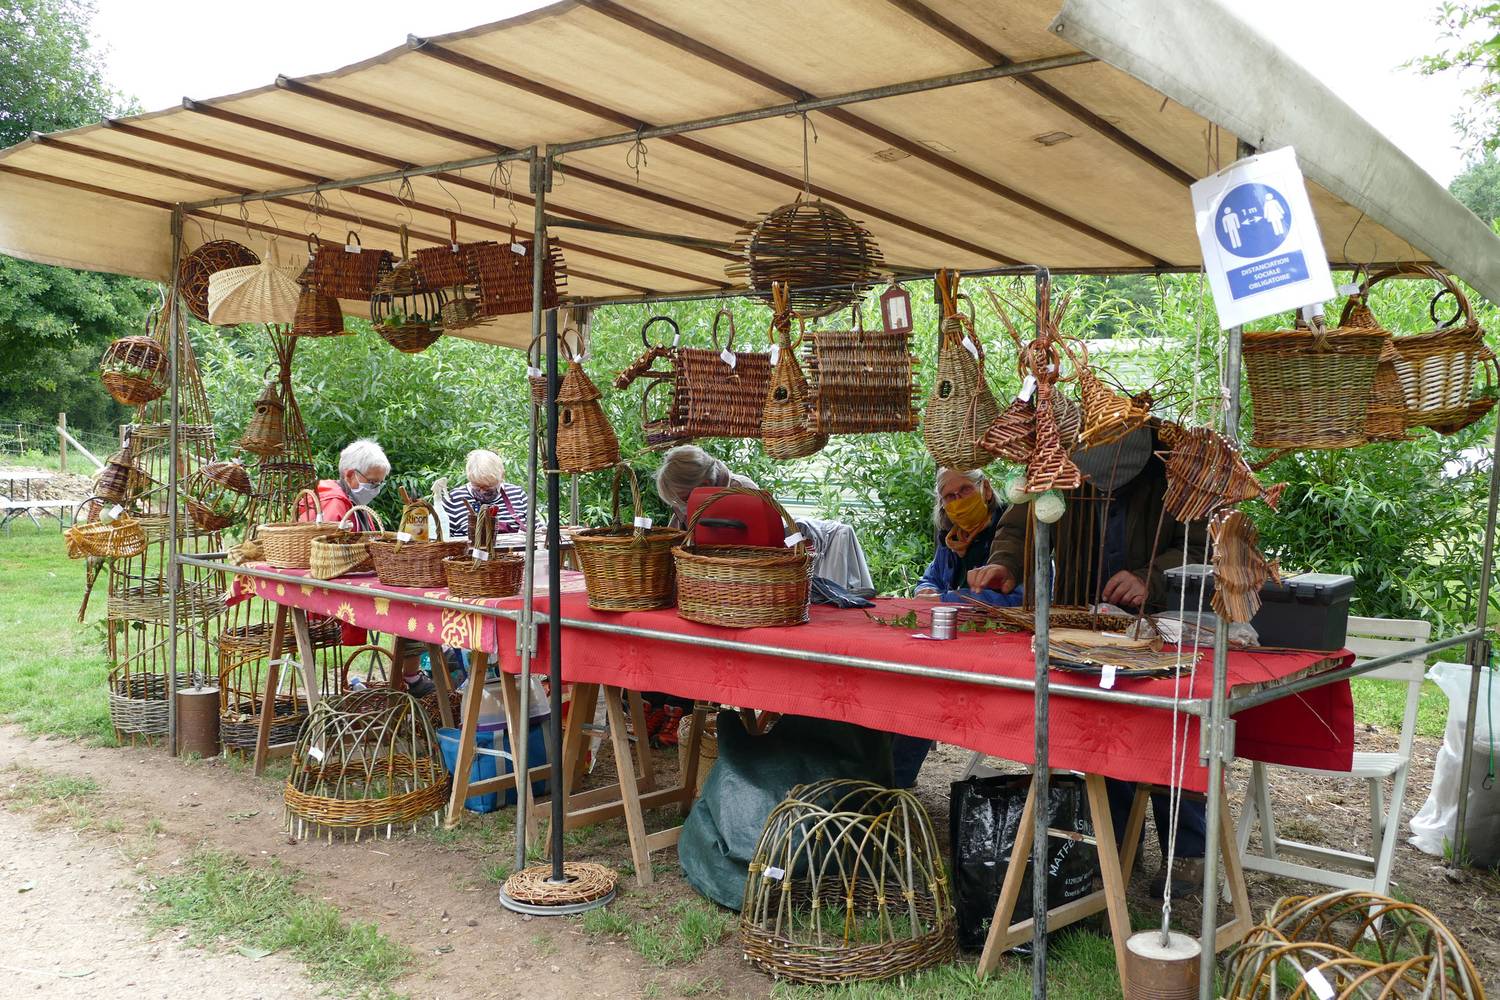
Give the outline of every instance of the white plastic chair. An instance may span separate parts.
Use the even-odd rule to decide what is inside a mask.
[[[1407,698],[1397,752],[1354,751],[1350,772],[1253,763],[1237,827],[1237,844],[1244,868],[1294,878],[1336,888],[1387,893],[1403,803],[1421,688],[1427,664],[1420,654],[1361,675],[1365,678],[1407,684]],[[1370,799],[1370,855],[1287,840],[1278,834],[1271,804],[1269,769],[1315,776],[1365,781]],[[1394,620],[1350,617],[1346,644],[1359,663],[1428,642],[1432,624],[1421,620]],[[1259,853],[1249,850],[1250,832],[1258,819],[1261,829]],[[1384,781],[1393,781],[1389,801],[1384,798]],[[1332,862],[1352,871],[1319,867]]]

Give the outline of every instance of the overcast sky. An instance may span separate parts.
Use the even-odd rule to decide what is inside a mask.
[[[186,0],[151,0],[148,15],[139,0],[98,0],[96,27],[112,83],[151,111],[176,105],[183,96],[210,98],[269,84],[279,72],[295,76],[332,70],[404,43],[407,34],[434,35],[475,26],[543,5],[525,0],[435,0],[421,4],[383,0],[318,2],[314,0],[259,0],[250,8]],[[1439,45],[1431,16],[1437,0],[1367,0],[1355,5],[1320,0],[1222,0],[1324,80],[1340,96],[1446,185],[1464,162],[1451,123],[1452,113],[1465,99],[1461,82],[1451,78],[1424,78],[1400,67],[1411,58],[1434,51]]]

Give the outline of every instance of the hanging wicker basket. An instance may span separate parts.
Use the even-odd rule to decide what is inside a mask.
[[[473,526],[473,544],[468,555],[448,556],[441,561],[450,595],[457,598],[474,599],[489,599],[515,596],[520,592],[525,562],[521,555],[495,550],[495,524],[499,507],[487,504],[476,511],[470,504],[470,522]]]
[[[771,370],[768,352],[734,352],[735,327],[732,312],[722,308],[716,315],[711,328],[712,349],[678,348],[672,352],[674,379],[674,404],[673,427],[683,437],[703,438],[718,437],[752,439],[760,436],[765,400],[769,389]],[[719,338],[720,323],[728,319],[728,336],[722,347]]]
[[[466,262],[475,278],[480,319],[531,312],[533,302],[533,262],[534,242],[512,240],[501,243],[487,241],[465,245]],[[566,269],[557,240],[548,240],[543,264],[542,295],[542,308],[554,308],[565,290],[566,282]]]
[[[773,210],[743,228],[734,249],[745,258],[725,268],[731,278],[743,278],[752,291],[768,296],[775,281],[791,288],[791,309],[803,317],[823,316],[860,298],[859,288],[877,277],[884,263],[880,250],[868,230],[839,209],[820,200],[799,198]]]
[[[953,271],[938,271],[936,281],[943,313],[936,381],[927,402],[923,426],[924,442],[938,467],[966,471],[982,468],[992,461],[992,456],[976,443],[999,414],[999,407],[987,382],[984,371],[984,352],[975,331],[972,302],[958,292],[959,274]],[[968,315],[961,311],[960,303],[969,304]]]
[[[92,557],[109,559],[134,557],[145,551],[147,540],[143,527],[131,514],[123,510],[111,514],[103,498],[96,496],[84,500],[75,511],[74,522],[63,532],[68,558],[75,559]],[[80,520],[80,513],[86,519]]]
[[[394,258],[389,251],[363,249],[357,233],[351,231],[347,235],[345,244],[317,243],[309,263],[298,279],[300,283],[335,299],[368,300],[374,292],[377,280],[393,266]]]
[[[377,512],[364,505],[356,505],[350,509],[338,523],[336,531],[315,536],[309,544],[309,575],[317,579],[328,580],[347,575],[375,572],[368,550],[368,543],[375,538],[395,539],[393,534],[385,532],[383,523]],[[356,511],[368,515],[375,527],[374,531],[362,531],[353,527]]]
[[[265,458],[279,455],[285,447],[284,411],[285,405],[282,398],[280,380],[270,379],[254,403],[251,417],[238,443],[242,449]]]
[[[249,474],[239,462],[212,462],[196,470],[185,479],[182,487],[184,503],[194,524],[202,531],[221,531],[243,520],[251,501],[253,490]]]
[[[825,434],[908,432],[917,428],[914,374],[916,360],[910,352],[910,332],[865,331],[857,303],[851,310],[853,319],[850,330],[817,330],[809,333],[805,356],[811,391],[810,404],[817,429]]]
[[[107,458],[104,467],[97,475],[95,481],[95,495],[101,499],[113,503],[124,503],[140,493],[144,484],[144,475],[134,463],[133,450],[128,434],[122,448]]]
[[[309,282],[304,281],[300,287],[292,323],[292,334],[299,337],[317,338],[341,336],[353,333],[345,328],[342,310],[338,299]]]
[[[556,455],[559,470],[571,473],[584,473],[612,467],[620,461],[619,441],[600,402],[601,394],[583,368],[581,360],[570,359],[558,389],[557,404]]]
[[[675,599],[673,549],[683,541],[685,532],[667,527],[655,527],[644,514],[636,474],[629,465],[622,463],[616,467],[612,483],[612,522],[610,526],[577,530],[571,534],[575,553],[584,573],[589,606],[595,610],[617,612],[671,607]],[[628,474],[634,518],[632,525],[620,519],[620,481]]]
[[[281,265],[277,259],[274,236],[269,245],[268,257],[255,265],[221,270],[210,275],[207,299],[209,322],[217,326],[228,326],[246,323],[285,325],[294,322],[300,291],[296,278],[302,268]]]
[[[156,400],[164,394],[168,357],[158,342],[150,336],[137,335],[121,338],[112,342],[100,361],[100,378],[110,395],[121,405],[137,407]]]
[[[210,322],[208,306],[209,282],[212,275],[223,270],[253,266],[261,263],[258,255],[238,242],[227,240],[213,240],[204,243],[182,258],[179,268],[180,293],[190,312],[203,322]]]
[[[307,521],[295,520],[260,524],[258,531],[258,538],[262,546],[265,562],[272,567],[282,569],[310,569],[312,539],[329,533],[330,524],[321,519],[321,505],[315,492],[311,490],[302,490],[293,510],[302,510],[305,499],[316,519]]]
[[[813,558],[793,519],[768,492],[731,486],[713,495],[695,511],[685,527],[685,539],[672,550],[677,578],[679,615],[686,620],[729,628],[796,625],[808,623]],[[781,516],[787,531],[788,548],[746,546],[696,546],[692,538],[699,519],[721,498],[737,494],[758,497],[774,506]]]
[[[438,520],[439,540],[414,537],[407,529],[419,518],[422,525],[433,516],[431,505],[424,501],[410,501],[403,509],[400,529],[393,538],[370,539],[368,549],[379,580],[390,586],[433,589],[445,587],[447,582],[442,560],[463,555],[467,543],[463,541],[445,541],[441,539],[442,525]]]
[[[1320,324],[1315,328],[1243,334],[1243,361],[1252,397],[1254,434],[1250,443],[1253,447],[1275,449],[1340,449],[1368,443],[1367,423],[1377,369],[1388,335],[1384,330],[1357,327],[1328,330]]]
[[[828,435],[818,431],[809,404],[810,391],[796,358],[796,347],[800,345],[802,337],[793,343],[790,334],[792,319],[786,286],[780,283],[772,283],[772,336],[774,345],[771,378],[763,404],[760,434],[763,448],[770,458],[784,460],[806,457],[819,451],[827,444]]]

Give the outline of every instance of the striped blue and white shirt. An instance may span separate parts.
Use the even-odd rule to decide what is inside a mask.
[[[496,520],[497,533],[524,531],[526,517],[529,505],[528,499],[521,487],[506,483],[500,485],[501,497],[490,501],[497,507]],[[482,504],[474,495],[471,484],[465,484],[446,493],[443,503],[449,520],[449,539],[466,539],[471,537],[470,520],[470,504],[477,510]]]

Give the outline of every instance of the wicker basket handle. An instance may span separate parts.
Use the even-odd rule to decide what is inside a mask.
[[[734,486],[724,488],[713,494],[700,506],[693,513],[685,525],[686,536],[681,544],[683,548],[691,551],[694,546],[693,540],[697,524],[707,510],[720,500],[729,496],[738,495],[758,497],[770,503],[781,517],[786,528],[788,538],[795,537],[799,539],[791,550],[798,554],[805,554],[807,550],[806,541],[800,537],[800,532],[795,522],[781,504],[767,491]]]
[[[673,318],[663,315],[657,315],[647,320],[641,329],[641,336],[644,346],[649,349],[668,349],[677,345],[680,339],[680,328]],[[661,346],[652,343],[649,336],[650,329],[658,323],[665,323],[671,328],[672,340],[670,344],[664,342]]]
[[[574,327],[568,326],[558,333],[559,356],[565,361],[576,362],[582,359],[585,347],[581,333]],[[542,353],[545,334],[540,334],[532,339],[527,351],[528,364],[534,368],[540,368],[542,363]],[[570,333],[572,337],[572,347],[569,343]]]
[[[356,512],[363,512],[369,515],[375,526],[374,530],[384,532],[383,522],[377,512],[365,505],[355,505],[339,520],[338,525],[339,530],[346,530],[345,522],[350,521],[349,529],[354,528],[351,519]]]
[[[374,644],[366,644],[353,649],[345,656],[343,672],[346,680],[351,667],[360,655],[369,655],[372,661],[372,669],[377,663],[383,672],[387,683],[391,682],[391,674],[394,668],[394,657],[390,651],[381,646]],[[367,685],[373,673],[367,672],[365,679]]]
[[[1368,301],[1368,294],[1372,287],[1382,281],[1403,276],[1429,278],[1442,286],[1429,303],[1429,317],[1441,328],[1448,328],[1459,324],[1461,317],[1465,326],[1476,326],[1476,319],[1471,302],[1450,275],[1436,268],[1425,264],[1407,263],[1394,265],[1373,271],[1365,280],[1356,294],[1361,301]],[[1449,294],[1454,298],[1456,307],[1455,314],[1445,322],[1438,319],[1437,308],[1442,299]]]
[[[650,423],[648,404],[651,391],[659,386],[664,384],[671,388],[675,388],[675,377],[670,375],[665,375],[653,379],[647,384],[642,394],[641,403],[641,417],[643,423]],[[672,413],[670,407],[666,418],[670,420]]]
[[[345,246],[353,246],[363,248],[357,231],[349,230],[346,235]]]
[[[736,332],[733,313],[728,308],[721,308],[716,314],[711,327],[711,337],[714,349],[720,352],[733,350],[733,345]],[[728,318],[729,332],[727,342],[721,345],[719,341],[719,323],[726,317]]]
[[[484,504],[476,510],[474,505],[466,501],[470,516],[472,543],[471,548],[481,549],[488,556],[494,556],[496,538],[495,521],[499,511],[498,506],[494,504]]]
[[[92,523],[106,508],[110,502],[97,495],[91,495],[76,505],[73,517],[74,523],[78,522],[80,512],[90,504],[95,504],[92,510],[87,514],[85,523]]]
[[[311,510],[314,514],[314,522],[320,522],[324,521],[321,502],[316,492],[311,489],[305,488],[299,492],[293,508],[295,517],[299,517],[304,498],[309,498]]]
[[[640,523],[644,516],[644,512],[639,491],[638,478],[633,468],[627,462],[621,462],[616,465],[612,482],[611,498],[612,510],[611,516],[613,527],[624,527],[619,514],[621,478],[628,474],[634,518],[634,540],[644,541],[646,530]]]

